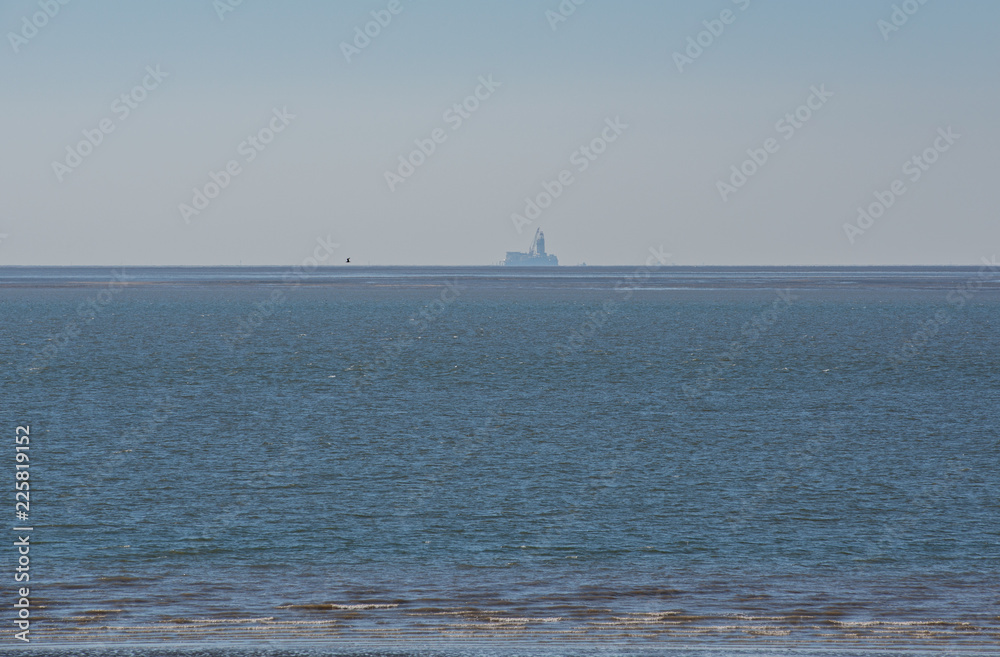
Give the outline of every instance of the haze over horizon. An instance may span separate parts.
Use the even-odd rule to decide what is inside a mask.
[[[182,0],[167,4],[56,0],[13,0],[1,6],[0,110],[8,125],[0,139],[0,265],[296,265],[314,253],[318,242],[335,243],[325,264],[487,265],[528,247],[537,226],[562,265],[638,265],[661,246],[680,265],[978,265],[1000,253],[994,189],[1000,143],[997,39],[1000,4],[977,0],[713,1],[699,2],[536,0],[478,3],[384,0],[345,3]]]

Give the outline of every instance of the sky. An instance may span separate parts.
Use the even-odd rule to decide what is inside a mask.
[[[528,247],[537,227],[562,265],[640,265],[654,248],[678,265],[890,265],[975,264],[1000,253],[996,195],[1000,170],[999,3],[991,0],[465,0],[181,0],[163,1],[7,0],[0,5],[0,154],[0,265],[289,265],[319,254],[324,264],[489,265]]]

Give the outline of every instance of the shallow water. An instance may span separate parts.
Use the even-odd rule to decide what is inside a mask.
[[[2,268],[0,298],[5,426],[32,425],[32,646],[113,642],[250,643],[275,649],[316,641],[382,647],[471,642],[473,651],[504,644],[531,652],[615,645],[624,649],[889,648],[990,651],[1000,643],[1000,441],[999,437],[1000,275],[974,269],[661,268],[648,276],[634,269],[369,268],[324,270],[301,280],[280,269],[77,269]]]

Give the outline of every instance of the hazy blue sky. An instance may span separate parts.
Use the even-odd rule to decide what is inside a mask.
[[[297,264],[314,252],[318,237],[340,243],[332,261],[384,264],[492,264],[510,250],[525,250],[537,225],[562,264],[637,264],[661,244],[676,264],[973,264],[1000,251],[996,206],[999,146],[1000,3],[989,0],[849,0],[563,1],[566,20],[557,22],[560,0],[397,1],[246,0],[224,12],[234,0],[110,1],[7,0],[0,5],[0,117],[0,264]],[[565,170],[572,181],[520,234],[511,219]],[[184,212],[231,161],[238,171],[198,215]],[[365,47],[345,55],[344,48],[368,22],[392,18]],[[437,135],[434,151],[404,179],[398,161]],[[465,118],[448,110],[479,90]],[[600,155],[577,152],[595,139]],[[245,142],[262,131],[267,144]],[[733,166],[752,174],[733,180]]]

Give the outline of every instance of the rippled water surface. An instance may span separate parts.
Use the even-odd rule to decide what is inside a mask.
[[[509,645],[513,654],[620,646],[624,650],[703,650],[915,648],[995,653],[1000,642],[1000,272],[972,269],[605,269],[330,269],[300,279],[280,269],[71,269],[0,268],[0,321],[4,432],[31,425],[33,646],[171,643],[244,646],[229,655],[324,644],[385,649],[421,645],[452,652]],[[14,630],[8,620],[0,625],[7,646]],[[7,549],[2,564],[12,573],[15,555]]]

